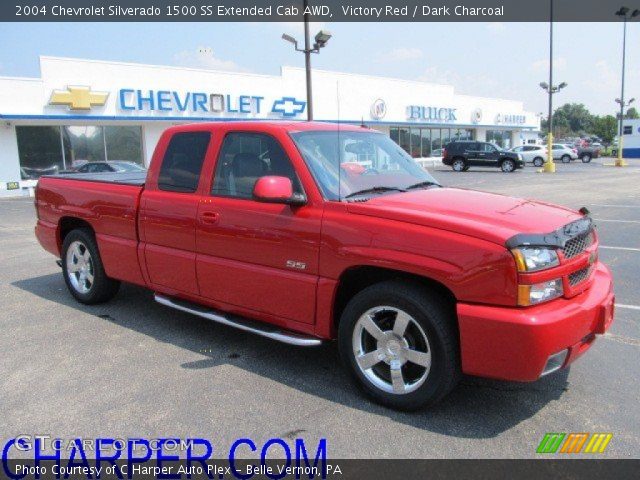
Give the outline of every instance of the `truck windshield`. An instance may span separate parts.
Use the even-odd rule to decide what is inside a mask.
[[[426,188],[439,183],[412,159],[407,153],[388,137],[383,134],[369,131],[335,131],[308,131],[292,133],[291,136],[325,197],[330,200],[340,200],[358,197],[361,191],[363,196],[378,195],[406,190],[412,188]]]

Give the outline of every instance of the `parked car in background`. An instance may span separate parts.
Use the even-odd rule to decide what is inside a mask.
[[[142,172],[146,170],[145,168],[138,164],[130,161],[97,161],[95,162],[88,162],[84,163],[78,167],[62,172],[65,173],[93,173],[116,172]]]
[[[537,167],[541,167],[545,163],[547,156],[547,147],[540,145],[521,145],[523,146],[514,147],[510,151],[521,155],[523,160],[527,163],[531,163]]]
[[[600,155],[603,146],[596,146],[597,144],[585,144],[584,146],[580,146],[576,147],[578,157],[580,158],[583,163],[589,163],[592,158],[598,158]]]
[[[564,163],[570,163],[570,161],[578,159],[577,149],[563,144],[557,144],[553,143],[552,146],[552,152],[554,160],[560,160]]]
[[[524,162],[521,154],[503,150],[493,144],[487,142],[471,141],[457,141],[447,144],[443,151],[442,162],[446,165],[451,166],[454,171],[458,172],[467,171],[471,166],[494,167],[498,167],[504,172],[512,172],[519,168],[524,167]]]

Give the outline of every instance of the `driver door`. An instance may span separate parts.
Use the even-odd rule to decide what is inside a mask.
[[[270,315],[286,320],[310,324],[315,320],[316,289],[318,278],[318,262],[322,209],[315,205],[292,206],[281,203],[266,203],[253,200],[253,187],[258,178],[268,175],[284,176],[291,180],[296,193],[304,193],[301,183],[288,156],[278,139],[263,133],[231,130],[226,133],[216,163],[210,194],[202,198],[198,211],[196,239],[196,272],[201,296],[244,310]]]

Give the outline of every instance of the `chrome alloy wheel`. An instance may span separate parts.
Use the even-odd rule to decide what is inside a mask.
[[[465,163],[463,160],[457,159],[456,161],[455,159],[452,165],[452,169],[457,172],[461,172],[463,171],[465,167]]]
[[[376,387],[386,392],[400,395],[412,392],[419,388],[427,379],[431,366],[431,350],[427,336],[422,328],[414,318],[398,308],[387,306],[380,306],[368,310],[358,319],[353,330],[352,345],[355,361],[363,375]]]
[[[67,250],[66,259],[66,268],[68,277],[74,289],[78,292],[84,294],[88,293],[93,285],[94,279],[94,270],[93,263],[90,252],[84,243],[78,241],[74,241]]]

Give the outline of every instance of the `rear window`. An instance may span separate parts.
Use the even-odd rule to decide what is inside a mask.
[[[171,139],[163,159],[159,175],[158,186],[160,190],[188,193],[196,191],[210,138],[210,132],[183,132],[174,134]]]

